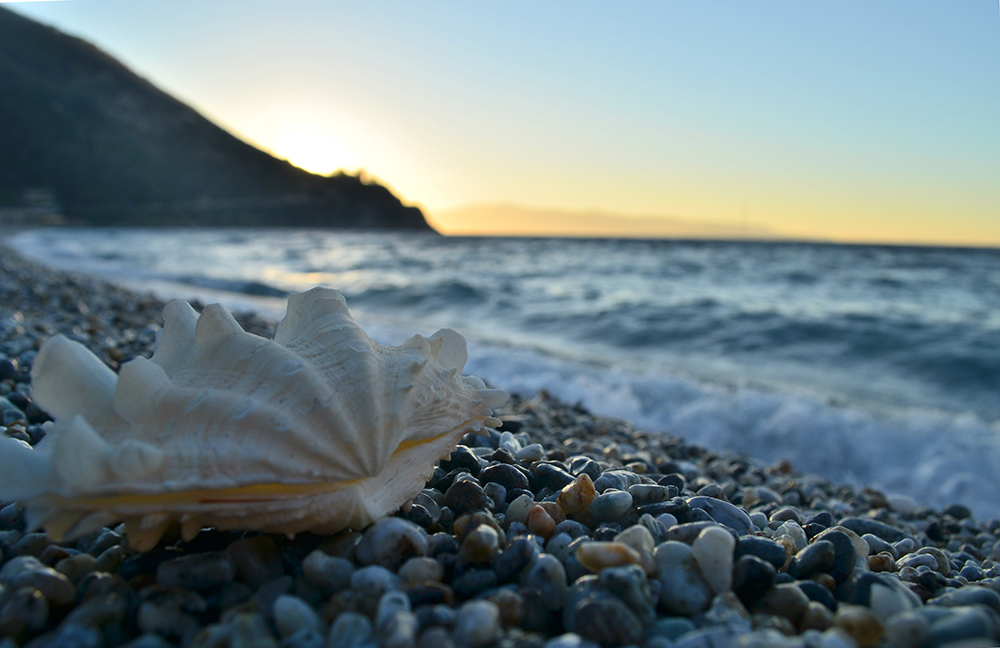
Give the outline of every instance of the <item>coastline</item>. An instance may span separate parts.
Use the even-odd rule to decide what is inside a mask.
[[[631,643],[653,647],[715,645],[843,645],[942,646],[956,638],[1000,639],[1000,548],[996,547],[1000,521],[976,521],[963,506],[938,511],[870,489],[835,485],[779,464],[767,466],[745,457],[708,451],[666,434],[637,430],[626,421],[600,417],[542,394],[519,396],[499,413],[507,435],[465,439],[468,445],[428,482],[429,498],[454,515],[450,523],[407,512],[405,532],[434,540],[421,553],[364,564],[354,552],[359,533],[328,538],[301,534],[293,542],[280,536],[205,531],[191,542],[175,540],[147,555],[131,554],[119,527],[59,546],[40,533],[25,533],[21,511],[15,504],[1,510],[0,633],[13,638],[13,645],[45,646],[61,634],[96,632],[107,645],[230,645],[257,632],[265,646],[318,635],[331,647],[348,625],[364,635],[363,616],[373,637],[410,635],[411,645],[427,645],[435,638],[467,645],[574,645],[567,631],[604,646]],[[17,425],[14,413],[5,417],[7,435],[37,443],[44,414],[31,406],[26,371],[41,340],[58,332],[81,341],[113,368],[152,349],[163,303],[94,278],[53,271],[19,257],[3,241],[14,232],[0,229],[0,351],[13,370],[3,384],[8,403],[22,405],[28,425]],[[480,507],[468,507],[451,496],[455,471],[464,468],[474,478],[497,465],[517,465],[532,476],[524,489],[538,508],[510,511],[515,498],[495,498],[501,483],[479,478]],[[583,473],[618,505],[630,495],[620,514],[566,514],[552,498],[563,488],[583,483]],[[26,586],[44,594],[40,573],[73,587],[71,600],[49,600],[45,618],[33,624],[5,613]],[[160,573],[210,561],[231,566],[229,578],[185,589]],[[350,577],[332,583],[303,565],[317,551]],[[244,329],[270,338],[274,325],[250,313],[236,316]],[[125,606],[104,622],[92,611],[99,601],[107,608],[117,596]],[[300,626],[290,628],[280,619],[282,606],[299,606]],[[408,603],[383,613],[383,597],[402,590]],[[191,619],[174,628],[148,621],[173,613]],[[444,604],[453,614],[438,624],[428,608]],[[115,584],[109,591],[98,591],[99,572]],[[484,639],[461,619],[478,619]],[[507,565],[518,551],[524,554],[524,565]],[[205,633],[226,637],[226,643],[209,643]],[[479,535],[455,527],[491,528]],[[428,579],[408,580],[418,567]],[[200,598],[201,612],[183,607]],[[496,539],[470,548],[480,536]],[[580,549],[590,541],[612,543]]]

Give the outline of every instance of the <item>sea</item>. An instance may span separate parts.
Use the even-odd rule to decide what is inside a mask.
[[[443,327],[456,329],[469,340],[470,358],[466,370],[503,389],[532,396],[543,390],[597,413],[628,419],[645,430],[675,434],[711,449],[748,455],[765,464],[787,459],[798,470],[843,483],[871,487],[932,507],[964,502],[982,519],[1000,516],[1000,250],[772,242],[543,238],[461,238],[422,234],[289,229],[56,229],[20,232],[10,242],[25,255],[49,266],[94,274],[162,297],[214,302],[279,320],[288,294],[320,285],[342,290],[355,317],[376,341],[397,344],[413,333],[430,334]]]

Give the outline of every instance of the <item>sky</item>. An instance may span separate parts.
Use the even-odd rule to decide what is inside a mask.
[[[92,42],[234,134],[312,172],[364,171],[425,212],[443,233],[749,237],[1000,246],[1000,3],[996,0],[681,2],[456,2],[289,0],[66,0],[4,3],[12,9]]]

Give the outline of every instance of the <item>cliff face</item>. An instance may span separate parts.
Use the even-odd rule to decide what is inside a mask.
[[[317,176],[292,166],[230,135],[181,102],[164,93],[92,45],[0,8],[0,189],[9,195],[37,187],[51,189],[71,222],[94,225],[223,225],[430,229],[418,208],[404,206],[387,188],[351,175]]]

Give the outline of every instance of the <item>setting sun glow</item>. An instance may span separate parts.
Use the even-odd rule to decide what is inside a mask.
[[[326,132],[303,126],[292,125],[278,130],[268,148],[276,155],[287,160],[293,165],[313,173],[328,175],[339,169],[347,168],[345,151],[342,145]]]

